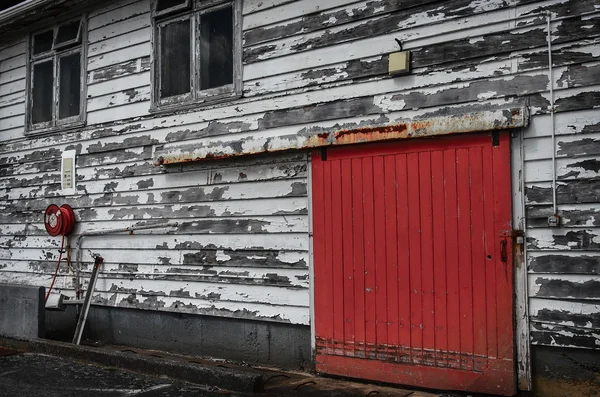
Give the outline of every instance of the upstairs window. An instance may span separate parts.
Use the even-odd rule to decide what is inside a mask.
[[[31,35],[30,44],[30,69],[28,111],[28,128],[35,131],[66,127],[83,123],[83,103],[84,97],[82,93],[84,77],[82,42],[84,24],[81,19],[76,19]]]
[[[241,95],[241,0],[226,1],[220,0],[155,0],[153,6],[155,26],[154,37],[154,107],[158,109],[179,107],[182,105],[215,101]]]

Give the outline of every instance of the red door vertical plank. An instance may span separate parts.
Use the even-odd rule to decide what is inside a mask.
[[[387,341],[387,294],[386,243],[385,232],[386,218],[385,193],[384,189],[385,183],[384,164],[382,156],[373,157],[374,195],[375,219],[375,254],[376,302],[375,310],[376,314],[377,344],[377,350],[381,358],[384,358]]]
[[[444,352],[448,350],[447,341],[447,326],[446,283],[446,241],[447,237],[445,231],[446,218],[445,213],[444,161],[442,150],[436,150],[431,153],[431,182],[432,188],[433,252],[434,282],[434,294],[435,346],[436,352],[440,351]],[[447,366],[447,355],[442,355],[436,354],[436,365],[441,366]]]
[[[472,270],[473,306],[474,352],[476,356],[487,356],[486,304],[485,273],[486,260],[484,233],[484,220],[483,191],[482,146],[476,146],[469,149],[469,161],[471,173],[471,208],[472,236],[471,240],[472,260],[473,272]],[[482,366],[485,361],[476,358],[479,362],[475,369],[481,370]]]
[[[373,165],[372,158],[366,157],[362,159],[363,167],[363,186],[364,208],[364,238],[365,260],[365,308],[366,312],[365,335],[368,355],[371,359],[376,357],[376,324],[375,301],[376,282],[375,277],[375,246],[374,241],[375,237],[374,214],[375,213],[373,191],[374,187],[373,176]]]
[[[445,217],[446,223],[445,227],[446,241],[447,307],[447,328],[448,352],[448,363],[451,368],[460,368],[460,359],[451,353],[460,351],[460,315],[459,294],[458,227],[456,169],[456,150],[446,150],[444,156]]]
[[[344,315],[344,331],[345,355],[354,356],[355,339],[354,330],[354,312],[355,308],[354,301],[354,261],[353,236],[353,215],[352,211],[353,205],[351,159],[343,159],[341,163],[342,200],[339,204],[342,210],[342,223],[339,237],[342,241],[343,247],[343,287],[344,293],[343,297]]]
[[[495,226],[494,213],[495,202],[494,197],[494,177],[492,145],[483,145],[483,202],[485,211],[484,215],[485,231],[484,240],[486,256],[486,265],[485,269],[486,283],[486,294],[487,330],[487,356],[493,358],[498,357],[497,333],[496,300],[496,271],[499,252],[499,237]]]
[[[398,256],[398,290],[399,312],[399,344],[408,351],[411,345],[411,302],[410,273],[409,240],[409,228],[408,224],[409,220],[408,209],[408,187],[407,158],[406,154],[398,154],[396,158],[397,203]]]
[[[326,335],[325,328],[325,314],[327,309],[326,305],[328,300],[327,291],[327,281],[324,277],[325,255],[325,250],[327,246],[324,235],[325,225],[324,203],[325,197],[323,187],[323,165],[321,160],[319,154],[315,152],[312,157],[312,196],[313,204],[312,208],[313,236],[313,268],[314,278],[315,326],[315,334],[318,341]]]
[[[337,354],[343,354],[344,340],[344,275],[343,240],[344,232],[342,226],[342,209],[341,170],[340,160],[327,160],[331,165],[332,186],[331,205],[332,222],[333,226],[331,235],[333,251],[333,260],[332,275],[333,281],[332,285],[333,295],[334,339],[334,347]]]
[[[458,230],[459,252],[459,285],[460,317],[461,353],[465,355],[461,361],[461,368],[465,370],[472,370],[473,366],[473,360],[471,355],[473,352],[473,302],[472,279],[471,254],[471,213],[469,149],[465,148],[457,149],[457,182],[458,204]]]
[[[505,238],[507,259],[506,263],[497,260],[498,267],[496,280],[498,291],[502,291],[497,296],[498,326],[499,344],[499,358],[508,359],[513,358],[513,332],[512,321],[513,315],[512,294],[513,288],[512,279],[512,238]],[[501,133],[500,138],[500,145],[492,148],[493,154],[494,179],[495,185],[495,217],[498,237],[502,231],[512,231],[511,217],[512,217],[510,173],[510,138],[509,133]]]
[[[324,233],[324,237],[326,246],[325,255],[325,261],[322,272],[323,276],[323,281],[327,283],[325,302],[321,302],[323,309],[323,314],[325,318],[326,330],[325,334],[327,343],[327,348],[331,353],[334,349],[334,321],[333,314],[334,310],[333,305],[334,300],[333,281],[333,266],[334,256],[332,235],[333,237],[333,224],[331,215],[332,207],[331,199],[332,195],[332,185],[331,162],[326,161],[322,162],[323,174],[324,193],[323,197],[324,211],[329,214],[325,219],[324,224],[325,228]]]
[[[364,251],[364,219],[363,210],[364,204],[363,199],[362,160],[359,158],[354,158],[351,163],[352,173],[352,196],[354,225],[353,234],[353,247],[354,269],[353,275],[354,283],[354,314],[355,354],[359,357],[365,357],[365,274]]]
[[[427,151],[419,152],[419,168],[420,176],[419,180],[421,220],[420,232],[421,240],[421,255],[422,267],[421,265],[423,319],[422,323],[423,339],[423,345],[424,349],[435,349],[435,328],[434,297],[433,293],[434,289],[433,245],[432,217],[431,154]],[[429,355],[425,355],[425,362],[429,365],[434,365],[434,358]]]
[[[422,287],[421,252],[420,219],[419,175],[419,157],[418,153],[408,153],[407,158],[408,186],[408,211],[410,270],[411,312],[411,349],[415,353],[412,357],[413,362],[421,362],[422,355],[420,351],[423,347],[422,328],[423,317],[422,314]]]
[[[387,343],[395,349],[393,349],[394,355],[397,350],[398,342],[398,289],[398,272],[397,249],[398,245],[396,212],[397,206],[396,198],[397,196],[395,155],[386,155],[384,160],[385,178],[385,226],[386,248],[386,263],[387,319]]]

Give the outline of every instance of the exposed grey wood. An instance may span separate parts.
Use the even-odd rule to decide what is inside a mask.
[[[557,185],[557,200],[559,204],[597,203],[600,192],[600,180],[574,180],[570,181],[560,181]],[[540,186],[527,186],[526,193],[526,199],[529,204],[547,204],[551,203],[552,197],[552,187]]]
[[[532,322],[531,331],[532,343],[536,345],[541,345],[597,349],[600,342],[600,338],[597,331],[581,328],[566,326],[559,326]]]
[[[528,268],[530,272],[535,273],[577,274],[600,275],[600,255],[585,254],[569,255],[566,253],[537,253],[534,255],[530,255]]]

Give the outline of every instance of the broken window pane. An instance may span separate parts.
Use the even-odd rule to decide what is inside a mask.
[[[158,0],[157,3],[156,8],[156,12],[160,12],[174,7],[177,7],[177,9],[185,8],[187,6],[188,0]]]
[[[59,65],[59,118],[61,119],[79,115],[80,111],[81,73],[80,63],[81,57],[80,53],[75,53],[70,55],[60,58]]]
[[[187,19],[167,24],[160,29],[160,93],[162,98],[189,93],[191,90],[190,84],[191,36],[190,32],[191,24],[190,19]]]
[[[79,20],[77,21],[71,22],[63,25],[58,28],[58,30],[55,41],[55,46],[59,45],[63,43],[70,42],[78,38],[81,23]]]
[[[54,78],[53,61],[51,60],[33,65],[32,109],[32,123],[34,124],[44,122],[52,121],[53,83]]]
[[[33,41],[33,54],[35,55],[46,52],[51,50],[52,46],[53,36],[53,30],[45,32],[35,35]]]
[[[200,67],[201,89],[203,90],[222,86],[233,83],[233,11],[231,7],[227,7],[222,9],[202,15],[200,25],[201,33],[200,42]]]

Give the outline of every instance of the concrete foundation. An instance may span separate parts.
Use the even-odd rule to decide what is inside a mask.
[[[600,397],[600,351],[556,347],[532,346],[533,380],[533,395],[541,397]]]
[[[44,303],[45,287],[33,287],[18,285],[0,284],[0,337],[6,337],[26,340],[45,336],[45,307]]]
[[[248,320],[141,310],[96,306],[92,306],[84,332],[84,339],[105,343],[160,350],[181,354],[219,358],[241,362],[260,364],[289,369],[310,369],[311,360],[310,327],[305,326]],[[73,337],[76,321],[75,307],[71,306],[64,312],[47,312],[47,337],[56,340],[70,341]]]

